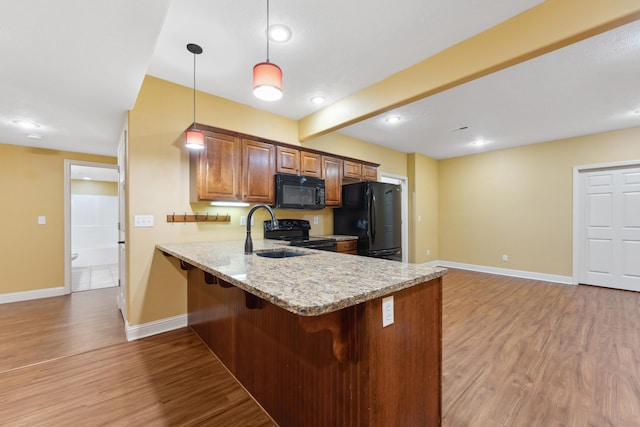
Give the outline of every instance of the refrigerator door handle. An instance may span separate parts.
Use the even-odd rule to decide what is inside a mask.
[[[370,224],[372,244],[375,244],[376,232],[376,199],[374,191],[370,188],[370,201],[369,210]]]

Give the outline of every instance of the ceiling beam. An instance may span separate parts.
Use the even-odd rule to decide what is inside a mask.
[[[412,66],[303,118],[299,122],[299,140],[303,142],[339,129],[492,73],[634,21],[640,19],[640,0],[547,0],[542,3],[502,23],[447,49]]]

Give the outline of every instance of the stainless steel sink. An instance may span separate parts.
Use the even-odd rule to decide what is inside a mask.
[[[284,258],[301,256],[310,255],[307,253],[298,252],[285,249],[280,249],[282,250],[256,252],[255,255],[268,258]]]

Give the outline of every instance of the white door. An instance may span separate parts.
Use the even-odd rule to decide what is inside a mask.
[[[627,290],[640,291],[640,167],[621,168],[585,172],[580,175],[582,194],[580,206],[582,217],[582,230],[580,283]]]

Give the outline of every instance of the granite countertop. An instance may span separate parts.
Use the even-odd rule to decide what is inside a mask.
[[[223,241],[216,242],[174,243],[156,244],[157,249],[202,270],[210,273],[248,292],[298,315],[315,316],[335,311],[373,299],[443,276],[447,270],[443,268],[414,264],[301,248],[287,248],[295,252],[307,253],[309,255],[278,259],[262,257],[255,254],[244,255],[244,241]],[[283,241],[255,240],[254,252],[279,250],[283,248]]]

